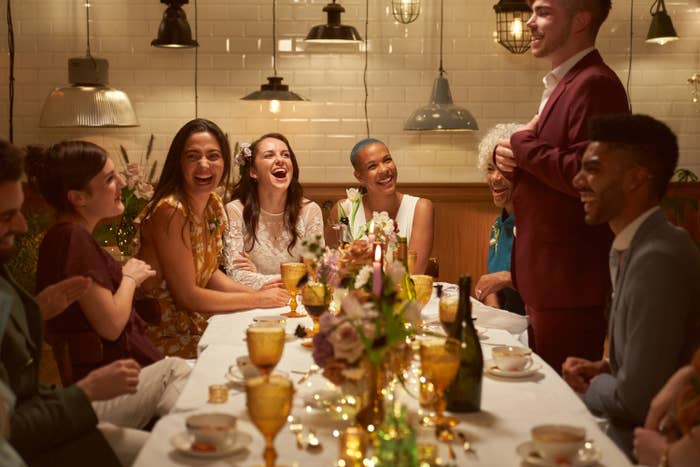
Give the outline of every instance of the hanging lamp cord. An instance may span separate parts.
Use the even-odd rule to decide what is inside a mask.
[[[369,13],[369,0],[366,0],[366,15],[365,19],[364,42],[364,67],[363,74],[364,96],[364,112],[366,128],[367,138],[371,137],[370,136],[370,128],[368,114],[368,84],[367,80],[368,64],[368,35]]]
[[[634,17],[633,13],[634,7],[634,0],[631,0],[630,9],[629,14],[630,12],[629,23],[630,21],[629,36],[629,45],[628,68],[628,73],[626,83],[626,91],[628,99],[628,104],[630,113],[632,113],[632,107],[630,91],[630,84],[632,69],[633,43],[633,31]]]
[[[198,118],[198,53],[199,45],[195,46],[194,67],[194,85],[195,107],[195,118]],[[195,0],[194,4],[195,20],[195,40],[198,45],[198,5],[197,0]]]
[[[440,58],[439,67],[440,77],[442,77],[445,72],[443,65],[443,40],[444,18],[444,2],[445,1],[441,0],[440,7]]]
[[[275,78],[277,75],[277,52],[276,29],[276,0],[272,0],[272,19],[273,25],[272,23],[273,55],[273,71]]]
[[[15,53],[14,36],[11,6],[12,0],[7,0],[7,16],[8,38],[9,60],[9,81],[8,85],[9,99],[9,142],[13,144],[13,131],[14,97],[14,61]]]

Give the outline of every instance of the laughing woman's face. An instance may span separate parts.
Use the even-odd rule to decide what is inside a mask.
[[[206,193],[211,193],[220,183],[224,167],[224,162],[221,148],[215,136],[207,132],[199,132],[191,135],[186,142],[181,159],[181,166],[184,182],[185,192],[191,196]]]

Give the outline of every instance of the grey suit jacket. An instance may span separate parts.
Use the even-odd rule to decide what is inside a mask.
[[[587,406],[594,412],[608,417],[621,438],[615,440],[630,452],[633,426],[643,425],[651,400],[675,371],[690,360],[693,351],[700,343],[700,252],[686,231],[669,223],[661,211],[656,211],[639,227],[627,251],[612,300],[609,325],[611,374],[601,375],[593,379],[584,397]]]
[[[97,418],[90,402],[82,390],[75,385],[65,388],[44,385],[39,382],[39,371],[42,336],[42,322],[37,304],[22,288],[18,286],[5,268],[0,265],[0,275],[4,280],[0,285],[0,306],[10,307],[10,315],[0,347],[0,378],[8,384],[17,397],[15,409],[10,422],[10,442],[30,466],[49,465],[53,467],[85,465],[115,466],[119,464],[112,450],[97,428]]]

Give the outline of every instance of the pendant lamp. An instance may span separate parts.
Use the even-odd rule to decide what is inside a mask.
[[[664,0],[656,0],[652,5],[650,9],[652,19],[646,40],[647,43],[655,43],[661,45],[663,45],[668,42],[675,41],[679,39],[672,22],[671,18],[667,13]]]
[[[270,106],[269,108],[272,113],[277,113],[279,110],[279,101],[306,101],[307,99],[289,90],[289,86],[282,83],[283,77],[277,75],[277,69],[276,65],[277,55],[276,24],[276,0],[272,0],[273,38],[273,76],[267,77],[268,82],[261,85],[260,90],[251,93],[240,99],[243,100],[261,100],[270,101]]]
[[[182,8],[182,4],[188,4],[189,0],[160,0],[160,2],[169,6],[165,11],[159,27],[157,38],[152,41],[151,45],[155,47],[166,48],[190,48],[199,46],[198,42],[193,39],[191,29],[188,22],[186,14]]]
[[[341,13],[345,12],[344,8],[334,0],[328,4],[322,10],[327,13],[327,24],[313,26],[306,37],[304,41],[314,43],[336,43],[340,44],[347,43],[358,43],[363,41],[355,27],[341,24]]]
[[[420,14],[421,6],[420,0],[392,0],[392,14],[395,20],[403,24],[409,24],[415,21]]]
[[[90,4],[86,2],[87,46],[86,57],[78,58],[70,58],[68,62],[69,84],[52,90],[44,103],[40,118],[40,127],[129,127],[140,126],[127,94],[108,85],[108,69],[109,65],[107,60],[93,57],[90,51],[90,25],[89,12]]]
[[[532,13],[530,8],[525,0],[499,0],[499,2],[493,7],[496,13],[497,25],[497,42],[514,54],[524,54],[530,47],[531,33],[526,24]]]
[[[441,0],[440,9],[441,13],[440,20],[440,57],[439,74],[434,83],[430,101],[427,105],[420,107],[413,112],[404,125],[404,130],[431,131],[469,131],[478,130],[478,125],[474,117],[468,110],[453,103],[448,81],[444,76],[445,72],[443,65],[443,46],[444,12],[443,0]]]

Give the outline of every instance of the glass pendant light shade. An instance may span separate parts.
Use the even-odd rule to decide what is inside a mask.
[[[679,38],[676,32],[671,19],[666,10],[664,0],[657,0],[652,6],[650,10],[652,17],[652,19],[646,40],[647,43],[656,43],[663,46],[665,43],[678,40]]]
[[[409,24],[415,21],[420,14],[421,5],[419,0],[392,0],[392,14],[395,20],[403,24]]]
[[[519,54],[525,53],[530,47],[531,34],[529,28],[525,25],[532,13],[530,8],[525,0],[499,0],[499,2],[493,7],[496,13],[497,25],[497,42],[512,53]]]
[[[327,13],[327,24],[314,26],[307,35],[305,41],[315,43],[345,43],[362,42],[362,39],[355,27],[341,24],[341,13],[346,11],[340,4],[336,4],[336,0],[326,5],[322,10]]]
[[[283,77],[273,76],[268,78],[268,84],[262,84],[260,90],[251,93],[240,99],[243,100],[251,100],[302,101],[306,101],[307,99],[289,90],[289,86],[283,83],[282,85]]]
[[[163,48],[190,48],[199,46],[198,42],[193,39],[191,30],[185,13],[181,6],[188,3],[188,0],[161,0],[161,3],[169,5],[163,15],[159,28],[157,38],[150,42],[152,46]]]
[[[454,105],[449,86],[448,80],[441,74],[434,83],[430,101],[427,105],[420,107],[413,112],[404,125],[404,130],[437,131],[451,130],[452,131],[471,131],[478,130],[478,125],[472,114],[466,109],[460,106]]]
[[[132,127],[140,125],[127,94],[108,85],[108,61],[104,59],[86,57],[84,58],[71,58],[68,63],[70,84],[53,90],[44,102],[40,118],[40,127]]]

